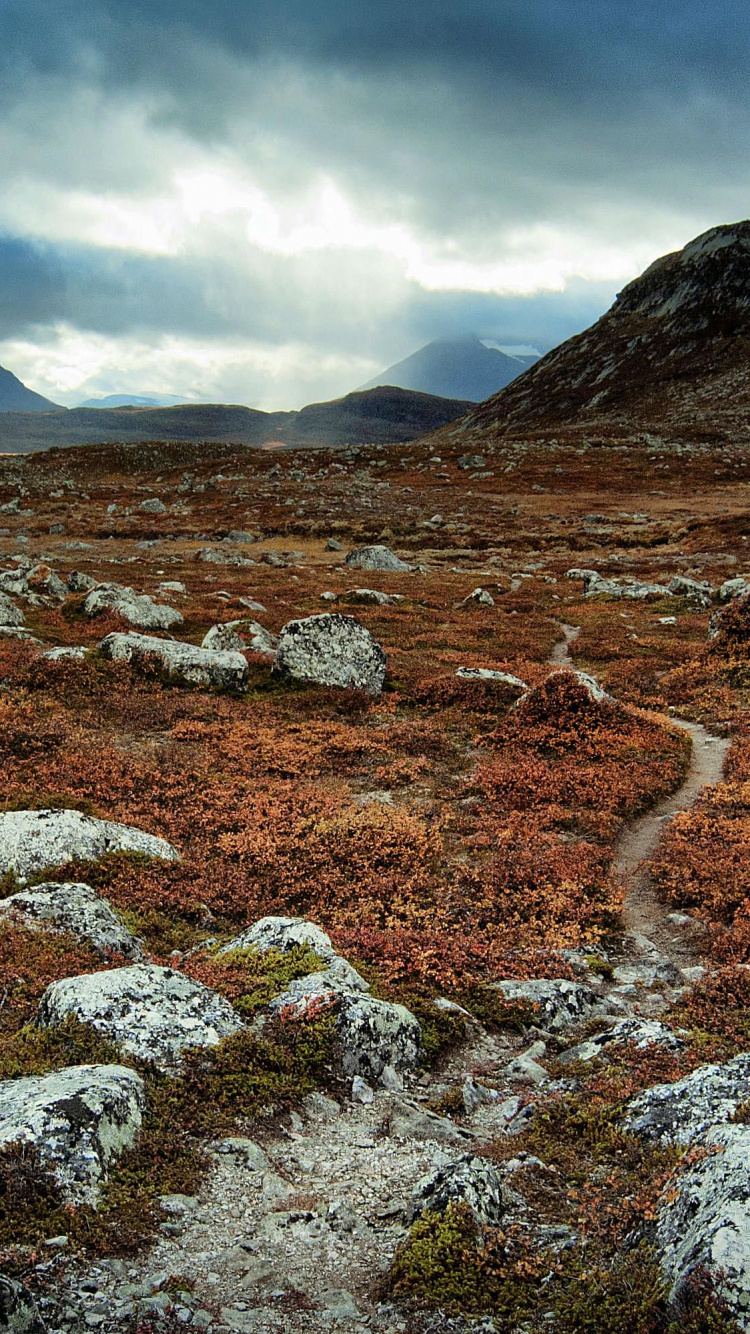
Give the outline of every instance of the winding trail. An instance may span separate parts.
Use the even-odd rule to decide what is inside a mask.
[[[698,962],[700,953],[695,940],[695,933],[673,919],[670,907],[659,899],[654,889],[648,867],[661,839],[664,823],[694,804],[703,790],[722,781],[724,761],[730,743],[728,739],[713,736],[701,725],[671,716],[670,722],[690,735],[692,743],[688,774],[679,789],[664,799],[652,810],[632,823],[623,833],[617,843],[611,871],[625,883],[625,896],[622,915],[627,937],[627,952],[632,957],[641,958],[659,952],[680,968]],[[575,668],[570,649],[580,633],[580,627],[561,624],[564,638],[556,643],[550,656],[550,662],[557,666]]]

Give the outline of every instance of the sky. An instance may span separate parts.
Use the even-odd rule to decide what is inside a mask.
[[[549,348],[591,323],[647,264],[712,226],[750,216],[750,5],[736,0],[430,0],[41,0],[0,0],[0,362],[36,390],[65,405],[109,393],[168,393],[203,401],[239,402],[266,409],[290,408],[346,393],[433,338],[474,334],[498,344]]]

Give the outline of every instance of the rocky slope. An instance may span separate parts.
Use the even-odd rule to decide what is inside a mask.
[[[660,258],[620,293],[611,309],[590,328],[549,353],[512,384],[466,415],[459,427],[464,442],[573,430],[588,437],[609,437],[644,431],[692,440],[747,439],[750,398],[750,220],[711,229],[678,251]]]

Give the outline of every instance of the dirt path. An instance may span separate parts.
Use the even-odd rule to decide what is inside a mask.
[[[672,722],[690,735],[692,743],[689,772],[682,786],[652,810],[629,826],[618,841],[612,867],[614,874],[623,879],[625,886],[623,920],[627,935],[627,952],[632,957],[644,957],[657,951],[679,967],[697,962],[700,954],[695,932],[672,920],[669,906],[660,900],[654,890],[647,863],[653,856],[661,839],[664,823],[693,805],[703,790],[721,782],[725,756],[730,744],[727,739],[715,737],[700,725],[672,717]],[[556,666],[574,666],[570,649],[580,633],[580,627],[561,624],[564,638],[556,643],[549,660]]]

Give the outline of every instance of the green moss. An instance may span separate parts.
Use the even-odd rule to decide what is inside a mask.
[[[130,932],[142,940],[148,953],[159,956],[166,956],[175,951],[186,952],[210,937],[211,933],[205,929],[198,928],[188,919],[176,912],[169,914],[154,908],[140,910],[136,909],[117,909],[120,919]]]
[[[285,951],[275,949],[260,951],[253,947],[232,950],[216,957],[215,964],[227,974],[231,973],[236,978],[235,993],[232,997],[235,1008],[246,1017],[266,1008],[271,1000],[286,990],[292,981],[325,969],[326,964],[309,946],[301,945]],[[221,990],[221,976],[217,980],[217,986]]]
[[[0,1080],[39,1075],[68,1066],[102,1063],[118,1063],[122,1059],[118,1048],[99,1035],[91,1026],[83,1024],[73,1016],[69,1016],[57,1027],[44,1030],[33,1024],[27,1024],[0,1043]]]
[[[481,1285],[479,1237],[476,1223],[468,1206],[461,1203],[451,1203],[443,1213],[425,1212],[413,1225],[406,1240],[397,1251],[386,1281],[386,1289],[394,1297],[409,1300],[422,1307],[442,1307],[467,1314],[480,1309],[485,1303]]]

